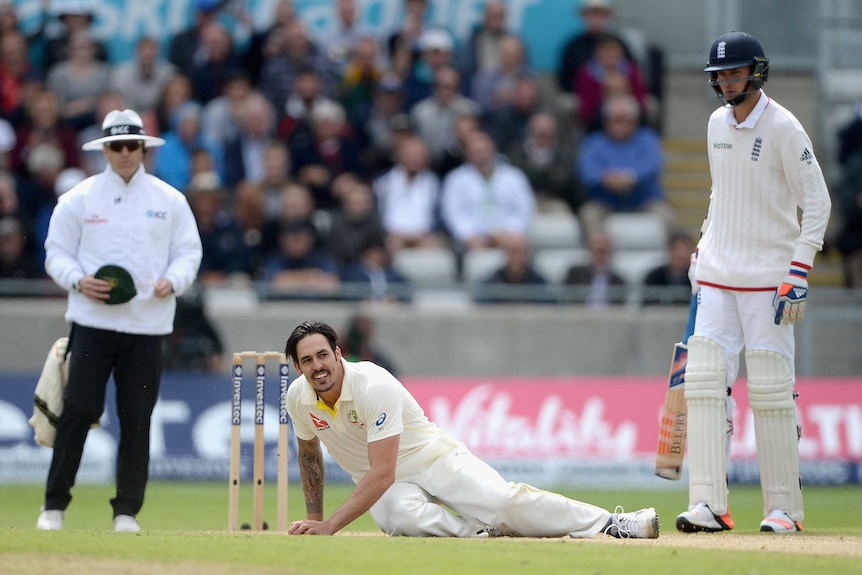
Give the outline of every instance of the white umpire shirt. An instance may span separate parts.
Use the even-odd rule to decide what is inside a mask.
[[[358,483],[370,468],[367,444],[401,434],[396,466],[396,481],[421,473],[433,459],[455,448],[465,449],[464,445],[452,438],[427,418],[417,401],[391,373],[371,362],[349,362],[342,359],[344,374],[340,398],[332,410],[320,399],[303,374],[291,383],[288,391],[287,407],[297,438],[308,441],[317,436],[339,466],[352,476],[353,482]]]
[[[164,335],[172,332],[176,305],[175,297],[156,298],[153,283],[162,277],[170,280],[176,296],[184,292],[196,279],[202,255],[201,242],[196,222],[185,196],[173,187],[146,172],[142,165],[127,184],[109,165],[104,172],[91,176],[60,197],[51,218],[46,241],[46,270],[55,282],[69,291],[66,320],[88,327],[142,335]],[[130,272],[138,294],[126,304],[108,305],[94,302],[72,288],[83,277],[94,273],[105,264],[118,264]]]

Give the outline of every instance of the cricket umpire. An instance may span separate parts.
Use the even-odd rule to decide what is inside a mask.
[[[196,221],[185,198],[179,191],[146,172],[143,161],[148,148],[164,145],[164,140],[146,134],[140,116],[131,109],[110,111],[102,123],[103,136],[83,145],[84,150],[102,150],[108,165],[103,172],[88,178],[61,197],[51,217],[46,242],[46,271],[58,285],[69,291],[66,320],[71,323],[69,350],[69,379],[64,396],[64,408],[59,418],[43,508],[36,525],[42,530],[61,530],[90,426],[102,416],[108,379],[113,371],[120,433],[116,471],[116,496],[111,500],[115,531],[139,532],[136,516],[142,507],[148,475],[151,414],[158,397],[162,366],[162,339],[172,331],[177,296],[195,281],[203,253]]]

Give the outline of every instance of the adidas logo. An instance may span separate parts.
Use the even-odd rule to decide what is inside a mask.
[[[812,153],[806,148],[805,148],[801,156],[800,157],[800,161],[804,162],[808,162],[810,163],[813,159],[814,157]]]

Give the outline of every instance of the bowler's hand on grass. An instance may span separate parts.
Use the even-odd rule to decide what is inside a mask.
[[[334,533],[325,521],[321,521],[308,519],[303,519],[293,522],[289,527],[288,533],[298,535],[333,535]]]

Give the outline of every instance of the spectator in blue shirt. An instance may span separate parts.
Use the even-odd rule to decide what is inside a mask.
[[[602,230],[605,218],[610,212],[654,212],[659,214],[668,225],[672,224],[673,214],[665,200],[661,184],[661,176],[664,160],[661,141],[654,129],[640,124],[640,109],[635,98],[629,95],[619,94],[608,98],[603,107],[603,129],[586,137],[582,144],[577,166],[578,174],[586,192],[586,202],[578,213],[587,238]]]

